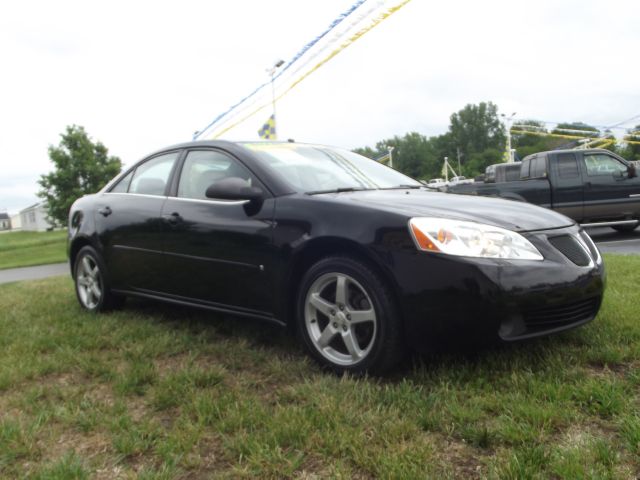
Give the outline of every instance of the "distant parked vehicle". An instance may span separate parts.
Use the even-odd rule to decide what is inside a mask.
[[[448,184],[444,179],[440,178],[435,178],[437,179],[432,179],[428,181],[427,186],[431,188],[433,188],[440,189],[444,187]]]
[[[528,156],[522,162],[497,166],[492,170],[494,179],[472,185],[450,184],[446,191],[452,193],[491,196],[533,203],[562,213],[584,225],[591,226],[610,226],[619,231],[632,231],[640,225],[640,180],[636,172],[636,164],[620,157],[607,150],[596,149],[541,152]],[[499,182],[500,174],[505,178]]]
[[[448,185],[454,185],[467,184],[474,183],[474,179],[468,179],[464,176],[455,176],[449,181]]]
[[[484,183],[499,183],[520,180],[521,162],[515,162],[513,163],[503,163],[491,165],[486,168]]]

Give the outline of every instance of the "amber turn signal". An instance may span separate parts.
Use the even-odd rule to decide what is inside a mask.
[[[432,242],[433,241],[414,224],[410,224],[413,235],[420,248],[427,251],[440,252],[440,249]]]

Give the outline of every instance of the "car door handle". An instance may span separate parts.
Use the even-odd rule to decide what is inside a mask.
[[[105,207],[99,209],[98,212],[99,213],[105,217],[109,216],[112,212],[111,208],[109,206],[105,206]]]
[[[180,214],[176,212],[172,212],[174,213],[162,215],[164,216],[163,217],[170,225],[174,226],[181,222],[182,218]]]

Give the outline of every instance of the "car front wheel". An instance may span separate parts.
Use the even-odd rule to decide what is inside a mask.
[[[378,273],[362,262],[348,257],[337,256],[326,258],[313,265],[303,277],[298,300],[298,331],[308,352],[323,365],[339,373],[348,372],[359,374],[367,372],[384,373],[398,363],[404,351],[398,314],[388,288]]]
[[[104,263],[95,249],[89,246],[85,246],[77,254],[74,265],[74,276],[76,295],[82,307],[90,311],[102,311],[118,307],[122,305],[123,297],[116,296],[111,293],[107,279]]]

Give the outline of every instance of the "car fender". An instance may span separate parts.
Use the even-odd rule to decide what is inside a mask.
[[[394,300],[399,301],[398,286],[395,282],[395,278],[384,258],[377,254],[375,249],[366,247],[351,239],[330,235],[326,235],[318,237],[308,237],[291,252],[287,262],[288,266],[283,276],[279,290],[285,294],[281,297],[286,299],[286,304],[280,306],[281,312],[280,317],[284,319],[287,324],[294,325],[295,305],[298,293],[299,281],[309,267],[321,259],[333,255],[350,255],[365,262],[378,272],[388,286]]]

